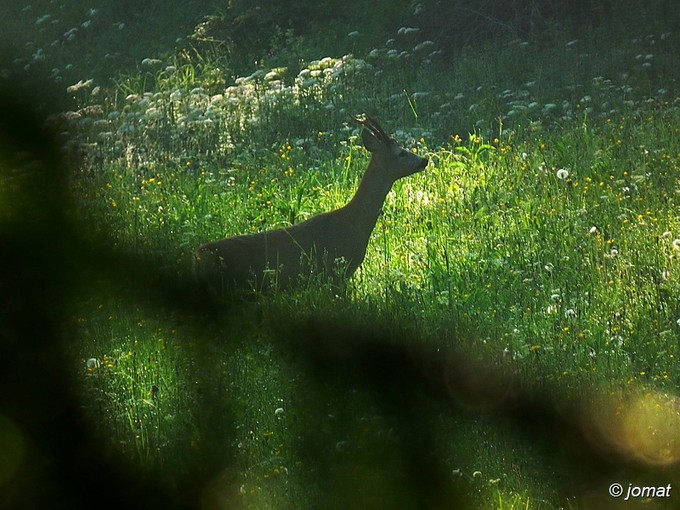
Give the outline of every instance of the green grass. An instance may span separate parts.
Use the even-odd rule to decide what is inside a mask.
[[[416,508],[423,495],[408,476],[417,452],[429,452],[446,475],[446,491],[429,495],[433,505],[452,491],[479,508],[518,509],[588,508],[579,488],[564,490],[569,467],[554,464],[542,434],[526,433],[521,424],[497,418],[484,401],[447,403],[409,391],[397,403],[363,383],[361,371],[338,362],[341,372],[316,373],[292,338],[303,324],[336,320],[343,324],[376,325],[397,342],[460,351],[489,368],[508,365],[519,390],[546,396],[560,404],[590,406],[600,392],[647,392],[662,409],[660,396],[678,394],[680,330],[680,141],[680,107],[674,63],[678,35],[665,33],[591,34],[576,41],[557,33],[546,46],[520,41],[462,52],[452,67],[414,52],[400,56],[407,42],[378,43],[370,54],[300,63],[300,69],[267,69],[236,81],[207,58],[172,57],[146,63],[110,88],[93,83],[74,90],[79,112],[66,116],[73,147],[84,154],[73,173],[73,217],[93,239],[107,238],[113,247],[188,280],[191,251],[204,241],[288,225],[343,205],[351,196],[368,161],[349,116],[367,110],[409,147],[431,159],[427,171],[396,183],[370,243],[367,258],[342,298],[311,290],[262,297],[205,322],[162,316],[153,306],[124,296],[114,284],[94,285],[72,320],[73,369],[82,388],[83,406],[107,453],[126,458],[134,468],[160,474],[179,487],[188,472],[204,472],[213,477],[205,499],[248,508]],[[478,376],[469,378],[473,389],[485,386]],[[662,437],[667,430],[651,419]],[[679,453],[669,440],[669,456]]]

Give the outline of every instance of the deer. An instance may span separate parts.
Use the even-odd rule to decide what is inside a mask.
[[[300,286],[312,276],[320,275],[331,280],[334,285],[341,286],[355,273],[364,260],[371,235],[381,213],[387,195],[397,180],[425,170],[429,160],[399,146],[380,126],[377,121],[366,114],[353,117],[362,127],[361,137],[364,147],[371,155],[367,168],[353,197],[343,207],[317,215],[295,225],[259,233],[234,236],[201,245],[194,253],[194,269],[202,287],[208,287],[214,294],[223,295],[229,290],[246,290],[255,291],[276,288],[283,290]]]

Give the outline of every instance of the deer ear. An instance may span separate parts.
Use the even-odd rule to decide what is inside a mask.
[[[377,149],[380,144],[379,140],[376,137],[369,129],[365,128],[362,131],[361,135],[364,146],[369,152],[373,152]]]

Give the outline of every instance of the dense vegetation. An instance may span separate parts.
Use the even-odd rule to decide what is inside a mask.
[[[680,416],[677,409],[680,345],[680,97],[678,93],[676,16],[668,2],[654,2],[634,14],[611,1],[566,8],[559,2],[483,2],[477,10],[434,2],[373,2],[367,18],[365,3],[354,0],[339,14],[326,2],[230,2],[177,35],[172,11],[147,1],[142,13],[94,4],[86,15],[73,7],[34,3],[16,15],[39,27],[24,56],[2,68],[4,78],[47,71],[68,95],[71,107],[49,121],[68,133],[65,151],[71,164],[72,219],[86,238],[190,286],[190,252],[203,241],[288,225],[347,202],[368,162],[350,115],[365,111],[376,116],[401,143],[431,160],[426,172],[399,182],[390,194],[363,265],[342,297],[316,287],[229,304],[216,316],[160,315],[152,302],[127,295],[124,284],[99,278],[92,282],[65,326],[72,345],[69,354],[85,412],[107,453],[128,459],[132,469],[159,474],[172,486],[182,489],[189,475],[212,479],[201,495],[208,501],[246,508],[388,508],[445,507],[452,498],[480,508],[593,508],[612,503],[606,491],[611,482],[679,486]],[[503,403],[520,395],[543,402],[614,459],[645,468],[663,466],[648,479],[597,479],[596,468],[553,454],[563,436],[508,416]],[[153,39],[168,45],[144,46],[114,33],[154,18]],[[111,53],[121,73],[110,77],[94,51],[123,42],[136,63]],[[440,372],[393,373],[403,360],[392,349],[408,349],[410,363],[435,364]],[[363,361],[368,343],[395,365]],[[85,37],[93,47],[81,55],[68,49]],[[92,25],[107,34],[97,41],[88,31]],[[445,394],[421,390],[425,379]],[[673,500],[656,498],[650,504],[667,507]],[[62,32],[64,19],[81,23]],[[311,341],[329,348],[319,355]]]

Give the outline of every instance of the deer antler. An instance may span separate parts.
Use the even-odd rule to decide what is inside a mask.
[[[375,119],[364,113],[354,117],[353,116],[354,120],[366,128],[378,139],[383,142],[389,142],[392,140],[390,136],[385,133],[385,132],[378,123]]]

